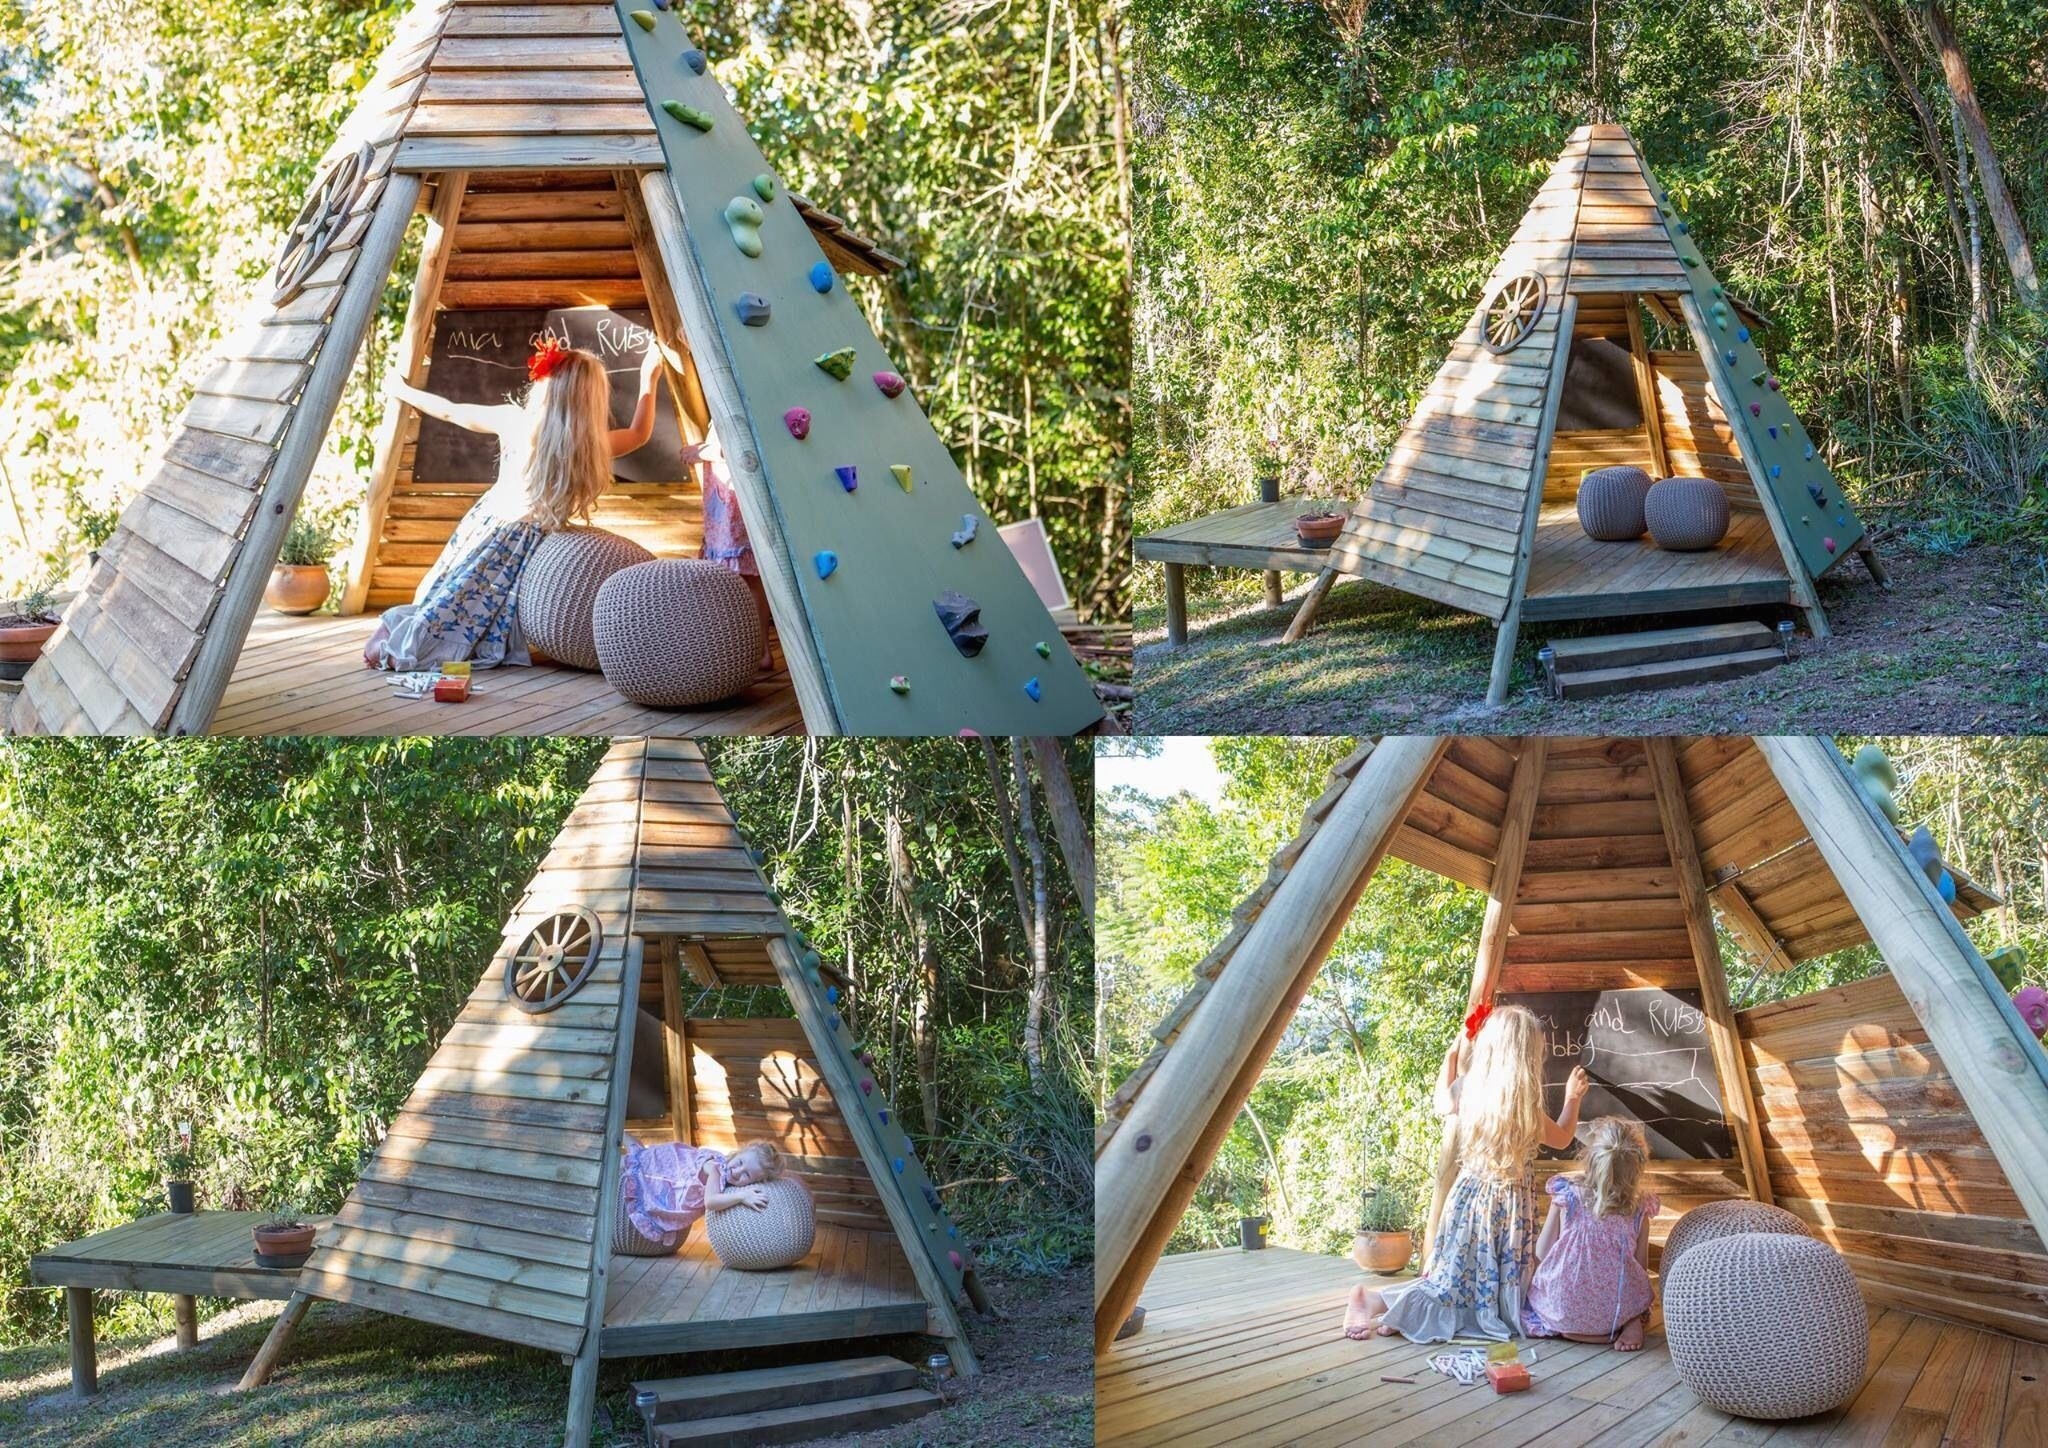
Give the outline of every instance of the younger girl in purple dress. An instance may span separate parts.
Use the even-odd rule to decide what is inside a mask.
[[[1531,1336],[1559,1336],[1586,1342],[1611,1342],[1618,1351],[1631,1352],[1641,1348],[1652,1298],[1648,1274],[1648,1224],[1660,1209],[1657,1197],[1639,1192],[1648,1147],[1641,1124],[1618,1117],[1601,1117],[1586,1128],[1581,1151],[1582,1172],[1554,1175],[1547,1184],[1550,1208],[1535,1247],[1538,1262],[1523,1309],[1524,1328]]]
[[[623,1166],[622,1187],[627,1215],[637,1232],[670,1248],[679,1244],[692,1225],[707,1213],[743,1208],[763,1210],[770,1199],[759,1184],[782,1175],[784,1168],[779,1150],[767,1141],[750,1142],[728,1156],[715,1150],[679,1142],[640,1147],[628,1138],[628,1151]]]

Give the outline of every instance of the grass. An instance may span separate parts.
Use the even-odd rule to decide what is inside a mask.
[[[0,1440],[13,1448],[218,1448],[300,1448],[527,1448],[561,1441],[569,1372],[558,1357],[354,1308],[315,1303],[270,1385],[245,1394],[231,1390],[273,1323],[279,1304],[248,1302],[203,1322],[199,1349],[179,1355],[167,1337],[101,1339],[99,1395],[82,1403],[70,1395],[65,1344],[40,1344],[0,1351]],[[913,1444],[963,1448],[1028,1441],[1064,1448],[1090,1444],[1093,1432],[1090,1266],[1084,1265],[1051,1282],[990,1280],[990,1292],[1010,1316],[999,1322],[968,1321],[984,1374],[948,1386],[949,1406],[900,1427],[833,1441],[847,1448]],[[602,1368],[593,1444],[620,1448],[645,1442],[630,1402],[632,1380],[882,1352],[921,1362],[935,1346],[928,1338],[906,1338],[617,1361]]]
[[[1881,592],[1851,562],[1819,585],[1835,636],[1822,642],[1801,636],[1792,663],[1761,675],[1676,689],[1571,701],[1548,701],[1536,687],[1536,649],[1546,640],[1764,615],[1773,623],[1788,610],[1526,625],[1521,631],[1507,705],[1494,711],[1483,706],[1496,631],[1486,621],[1376,585],[1344,581],[1326,598],[1314,630],[1295,646],[1278,642],[1307,578],[1292,577],[1293,596],[1281,610],[1213,601],[1197,616],[1191,599],[1190,644],[1178,651],[1163,646],[1163,607],[1141,606],[1137,617],[1135,729],[1147,734],[1321,734],[1466,730],[1557,733],[1794,732],[2029,732],[2048,709],[2048,632],[2035,588],[2043,561],[2022,544],[1979,544],[1961,553],[1923,552],[1895,540],[1883,548],[1893,587]]]

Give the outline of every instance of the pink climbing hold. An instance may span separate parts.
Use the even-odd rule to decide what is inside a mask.
[[[947,1255],[951,1266],[957,1271],[964,1270],[964,1262],[959,1252],[950,1250]]]
[[[811,417],[809,410],[802,407],[792,407],[785,412],[783,419],[790,434],[798,440],[805,440],[810,429]]]
[[[860,1088],[864,1095],[872,1094],[874,1083],[872,1078],[863,1078],[860,1083]]]
[[[885,370],[873,373],[873,382],[886,397],[895,398],[903,392],[907,385],[904,378],[893,371]]]
[[[1760,417],[1761,411],[1761,403],[1751,402],[1750,407],[1753,416]]]
[[[1831,555],[1835,553],[1837,549],[1836,541],[1831,537],[1824,537],[1822,541],[1825,551]]]
[[[958,732],[956,737],[965,738],[977,738],[981,737],[980,732],[969,728],[962,728]]]

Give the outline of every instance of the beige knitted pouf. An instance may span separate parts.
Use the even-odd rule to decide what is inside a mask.
[[[799,1179],[784,1175],[759,1184],[769,1195],[768,1205],[761,1209],[739,1206],[705,1214],[706,1229],[712,1249],[725,1266],[745,1270],[774,1270],[792,1265],[808,1255],[815,1240],[815,1211],[810,1193]]]
[[[1861,1387],[1869,1349],[1868,1316],[1855,1277],[1841,1255],[1820,1240],[1774,1233],[1742,1233],[1692,1245],[1676,1268],[1665,1271],[1664,1312],[1668,1352],[1682,1380],[1706,1405],[1733,1415],[1772,1421],[1822,1413],[1849,1401]]]
[[[628,1213],[625,1195],[621,1190],[614,1226],[611,1250],[617,1254],[641,1257],[651,1257],[672,1255],[681,1249],[688,1236],[687,1229],[679,1235],[674,1245],[664,1246],[659,1240],[646,1236],[634,1225]]]
[[[1702,551],[1713,547],[1725,537],[1731,520],[1727,498],[1719,484],[1710,479],[1693,477],[1670,477],[1653,484],[1644,498],[1645,523],[1656,546],[1667,551]]]
[[[1785,1209],[1745,1199],[1707,1202],[1686,1212],[1673,1224],[1664,1244],[1660,1272],[1666,1279],[1684,1251],[1708,1241],[1745,1232],[1775,1233],[1796,1236],[1811,1236],[1804,1221]]]
[[[765,647],[763,627],[752,594],[738,575],[716,563],[659,559],[623,569],[606,580],[598,593],[593,618],[596,653],[606,681],[628,700],[654,707],[689,707],[728,698],[754,683]]]
[[[1583,474],[1577,495],[1576,508],[1582,530],[1591,538],[1603,541],[1626,541],[1640,538],[1646,527],[1644,501],[1653,484],[1649,474],[1641,468],[1632,466],[1614,466],[1590,470]]]
[[[599,667],[592,626],[593,605],[603,584],[619,570],[654,558],[647,549],[627,538],[596,528],[567,528],[549,535],[535,548],[521,574],[518,591],[518,616],[529,644],[551,659],[578,669],[596,671]]]

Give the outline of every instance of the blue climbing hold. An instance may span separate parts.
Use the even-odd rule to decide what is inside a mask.
[[[707,66],[707,58],[703,50],[692,47],[684,50],[680,55],[683,61],[693,73],[700,75],[704,74]]]
[[[1751,334],[1746,326],[1738,329],[1738,340],[1745,343],[1749,341]]]
[[[957,1240],[958,1234],[956,1226],[949,1226],[947,1234],[949,1238]]]
[[[1774,464],[1770,468],[1770,477],[1777,478],[1781,476],[1782,470],[1780,465]]]
[[[1680,234],[1687,234],[1689,230],[1688,222],[1679,221],[1676,226],[1676,231]]]
[[[830,1028],[836,1032],[840,1030],[842,1025],[840,1017],[836,1012],[829,1017]]]
[[[905,1169],[905,1163],[903,1159],[899,1157],[892,1159],[892,1166],[895,1173],[901,1175]]]
[[[1803,457],[1807,460],[1811,460],[1814,456],[1814,450],[1811,444],[1805,446]]]
[[[1836,518],[1838,525],[1846,526],[1849,521],[1845,513],[1837,513]]]
[[[1768,428],[1769,435],[1774,441],[1778,436],[1778,429],[1774,424]]]
[[[1957,887],[1954,878],[1947,870],[1943,870],[1937,882],[1937,888],[1944,902],[1952,904],[1955,900],[1957,895]]]
[[[1823,490],[1819,484],[1808,483],[1807,491],[1817,504],[1823,501],[1824,495]]]
[[[858,485],[857,474],[857,468],[853,465],[841,465],[834,468],[835,474],[844,491],[851,494],[856,490]]]
[[[1724,356],[1726,364],[1731,367],[1735,365],[1737,361],[1737,355],[1732,349],[1725,352]]]
[[[1042,687],[1037,676],[1033,676],[1027,680],[1024,686],[1024,691],[1032,701],[1037,702],[1042,698]]]
[[[922,1193],[930,1207],[935,1211],[940,1209],[941,1203],[936,1191],[929,1182],[921,1184]]]
[[[827,988],[827,995],[828,1003],[836,1005],[840,997],[840,992],[837,986]]]
[[[813,265],[809,272],[809,281],[815,291],[822,294],[831,292],[834,282],[834,272],[829,263],[821,260]]]
[[[818,576],[821,580],[829,578],[836,571],[839,561],[836,553],[830,550],[820,550],[813,556]]]
[[[878,1118],[881,1124],[886,1125],[889,1123],[889,1110],[885,1107],[878,1112]]]

